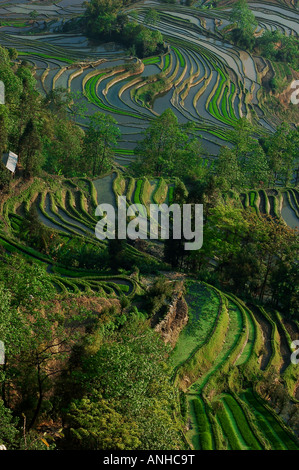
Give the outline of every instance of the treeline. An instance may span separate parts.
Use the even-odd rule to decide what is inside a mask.
[[[0,77],[5,86],[5,105],[0,106],[0,155],[11,150],[19,156],[18,166],[23,172],[23,177],[28,178],[38,175],[44,170],[52,174],[62,174],[66,176],[87,175],[97,175],[111,169],[113,157],[112,147],[116,145],[120,132],[114,119],[110,116],[98,112],[92,115],[88,121],[85,133],[74,121],[79,116],[83,116],[85,108],[82,104],[82,96],[78,94],[72,94],[64,89],[58,89],[51,91],[45,98],[36,90],[36,84],[31,65],[26,61],[16,61],[17,55],[15,50],[10,50],[0,47]],[[7,186],[10,178],[8,170],[1,163],[0,168],[0,188]]]
[[[162,34],[156,30],[152,30],[136,21],[123,12],[123,7],[133,2],[127,2],[124,0],[92,0],[89,2],[83,2],[86,9],[83,17],[79,21],[75,20],[64,25],[63,32],[78,27],[78,24],[83,27],[86,35],[96,40],[117,42],[128,48],[130,54],[134,56],[136,55],[140,58],[161,53],[165,51],[165,47]]]
[[[167,109],[158,117],[157,117],[144,133],[144,137],[137,145],[134,151],[137,157],[131,166],[132,170],[135,175],[147,175],[175,177],[184,177],[199,176],[200,167],[201,160],[200,156],[201,152],[200,142],[196,135],[195,125],[191,122],[183,125],[179,124],[178,119],[171,109]]]
[[[283,123],[277,128],[275,132],[259,139],[255,137],[256,129],[246,118],[242,118],[235,126],[234,130],[228,132],[228,138],[233,144],[232,149],[226,146],[222,147],[215,167],[215,177],[219,188],[225,190],[232,190],[241,191],[246,189],[274,187],[278,184],[286,186],[292,183],[298,184],[298,178],[299,162],[298,158],[299,146],[299,129]]]

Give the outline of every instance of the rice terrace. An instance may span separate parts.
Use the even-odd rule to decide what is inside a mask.
[[[299,198],[299,13],[297,0],[140,0],[0,0],[0,83],[4,86],[0,106],[0,367],[0,449],[13,450],[196,451],[207,450],[299,450],[299,281],[298,258]],[[198,250],[186,251],[183,239],[172,238],[174,221],[170,214],[169,237],[148,238],[152,205],[190,207],[190,218],[194,226],[196,204],[203,207],[203,246]],[[141,207],[148,227],[134,241],[117,236],[102,241],[96,237],[97,207],[104,202],[117,210],[117,197],[125,195],[127,206]]]

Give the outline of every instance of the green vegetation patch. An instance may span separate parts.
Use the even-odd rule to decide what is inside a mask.
[[[186,299],[188,306],[189,321],[181,333],[177,342],[176,346],[171,355],[170,360],[171,365],[175,367],[184,362],[196,348],[198,348],[203,344],[213,328],[218,315],[220,304],[220,300],[215,291],[209,288],[203,284],[196,281],[188,280],[186,284],[187,286],[187,292]]]

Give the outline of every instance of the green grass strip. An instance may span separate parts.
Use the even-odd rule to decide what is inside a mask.
[[[201,450],[213,450],[213,437],[211,431],[211,426],[208,419],[207,414],[206,416],[205,406],[201,398],[197,398],[192,400],[191,404],[193,405],[194,413],[195,413],[196,421],[198,432],[198,437],[200,445]]]
[[[298,450],[298,447],[294,441],[289,435],[283,428],[278,421],[272,412],[269,411],[255,395],[252,391],[248,390],[240,397],[252,407],[255,416],[257,420],[257,423],[261,430],[265,435],[268,440],[271,444],[273,450]]]
[[[224,406],[222,409],[217,412],[217,416],[221,425],[224,434],[228,441],[229,446],[231,450],[245,450],[246,446],[242,443],[233,426],[231,418],[228,413]]]
[[[183,56],[179,50],[177,48],[173,47],[172,48],[173,50],[176,54],[179,60],[180,66],[183,67],[185,66],[185,60]]]
[[[231,395],[227,394],[223,397],[223,401],[231,412],[236,422],[241,434],[243,439],[248,447],[252,450],[261,450],[262,447],[254,435],[250,427],[246,417],[242,409],[236,401]]]

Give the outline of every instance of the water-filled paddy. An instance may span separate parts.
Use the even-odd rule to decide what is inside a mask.
[[[210,150],[214,156],[219,152],[219,146],[226,142],[220,138],[234,120],[247,115],[249,107],[245,105],[245,101],[253,105],[260,118],[259,124],[268,130],[273,130],[259,106],[257,93],[260,86],[257,80],[256,66],[250,54],[239,49],[211,34],[215,29],[215,19],[222,19],[221,29],[227,22],[227,11],[197,10],[192,14],[186,9],[164,7],[159,4],[162,14],[160,20],[156,26],[170,43],[169,54],[161,58],[155,58],[156,63],[145,63],[144,71],[139,76],[145,86],[144,91],[151,90],[146,88],[147,82],[154,75],[166,73],[165,79],[171,82],[164,92],[160,92],[152,98],[153,112],[145,107],[146,94],[135,95],[134,86],[136,75],[110,85],[115,76],[105,78],[99,86],[86,87],[86,77],[95,69],[93,65],[81,68],[75,62],[82,64],[101,59],[105,60],[95,66],[98,71],[108,68],[112,69],[125,63],[128,59],[122,47],[113,43],[105,44],[91,42],[83,34],[43,32],[27,35],[16,28],[1,36],[4,46],[13,47],[28,54],[22,56],[36,67],[36,76],[39,80],[38,89],[48,93],[53,87],[69,87],[72,92],[84,92],[87,99],[87,115],[85,119],[80,118],[79,122],[85,126],[88,122],[88,115],[97,111],[107,112],[115,118],[124,134],[120,141],[120,148],[132,150],[155,115],[160,114],[167,108],[172,109],[181,124],[193,119],[198,124],[206,151]],[[82,5],[81,0],[63,0],[57,4],[45,5],[28,3],[23,0],[8,3],[2,9],[7,16],[14,15],[20,20],[35,9],[39,15],[47,15],[47,23],[49,27],[57,27],[60,20],[78,12]],[[254,4],[253,8],[261,19],[266,15],[265,22],[279,22],[280,26],[292,28],[295,20],[288,9],[277,6],[270,11],[270,5]],[[217,96],[220,101],[212,102],[212,94],[217,92],[217,84],[222,87]],[[139,22],[143,22],[144,12],[137,8]],[[134,126],[134,131],[126,133],[127,126]],[[210,32],[209,36],[203,34],[206,27]],[[107,85],[109,89],[106,95],[102,94]],[[44,20],[38,20],[42,29]],[[241,93],[240,81],[245,88]],[[130,85],[123,91],[123,84]],[[155,5],[154,1],[143,5]],[[61,74],[61,67],[65,67]]]

